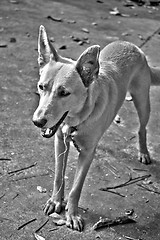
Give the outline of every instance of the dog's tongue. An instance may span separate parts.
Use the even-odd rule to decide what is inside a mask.
[[[51,138],[56,132],[58,128],[62,123],[66,117],[68,113],[68,111],[64,113],[62,117],[53,127],[44,129],[41,129],[41,135],[46,138]]]

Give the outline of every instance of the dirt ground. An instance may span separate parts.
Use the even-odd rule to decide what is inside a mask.
[[[33,112],[37,104],[36,86],[38,78],[37,55],[37,39],[39,25],[44,24],[52,41],[61,55],[76,59],[89,45],[98,44],[103,48],[107,44],[118,39],[131,41],[141,47],[152,65],[160,65],[160,6],[140,6],[135,3],[144,1],[122,1],[90,0],[86,1],[64,0],[57,1],[47,0],[0,0],[0,107],[1,111],[0,118],[0,229],[0,239],[29,240],[34,238],[33,233],[48,219],[43,213],[43,206],[51,194],[54,171],[54,154],[53,139],[48,140],[41,137],[38,129],[34,127],[31,120]],[[98,146],[95,158],[85,182],[80,201],[80,210],[85,220],[85,227],[84,232],[80,233],[69,229],[65,226],[56,226],[50,216],[48,223],[37,233],[46,240],[57,239],[72,240],[79,239],[92,240],[96,239],[115,240],[160,240],[160,234],[160,121],[160,88],[154,87],[151,90],[151,115],[148,127],[148,144],[152,159],[152,164],[147,166],[140,164],[137,157],[137,137],[138,123],[137,116],[132,101],[126,101],[120,111],[120,123],[113,123],[109,129],[102,138]],[[135,223],[125,224],[101,229],[95,232],[92,228],[93,224],[98,221],[100,217],[107,217],[113,219],[120,216],[124,216],[130,210]],[[66,175],[66,196],[72,184],[76,163],[77,151],[72,147]],[[116,193],[100,191],[100,188],[111,186],[126,182],[130,178],[134,179],[138,177],[139,181],[123,187],[112,190]],[[37,186],[44,188],[46,192],[38,192]],[[145,1],[152,5],[159,1]],[[115,6],[120,13],[115,14]],[[143,175],[151,176],[144,180]]]

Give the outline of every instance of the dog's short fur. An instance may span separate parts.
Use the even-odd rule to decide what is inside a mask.
[[[100,53],[100,47],[96,45],[90,47],[85,50],[76,61],[59,56],[49,40],[44,27],[40,26],[38,45],[40,73],[40,79],[38,83],[38,89],[40,96],[39,105],[33,116],[33,120],[34,124],[41,128],[44,137],[51,137],[55,132],[55,172],[53,194],[46,204],[44,212],[48,214],[54,211],[58,213],[62,210],[62,202],[64,195],[64,177],[69,147],[69,139],[73,140],[79,151],[79,156],[73,185],[68,198],[68,202],[66,208],[66,225],[71,228],[81,231],[83,228],[83,221],[80,215],[78,215],[78,204],[83,184],[87,173],[94,156],[95,150],[99,140],[105,131],[110,125],[124,101],[127,91],[129,91],[133,99],[134,104],[137,110],[140,122],[139,135],[139,158],[142,163],[149,164],[151,160],[147,149],[146,140],[146,126],[148,122],[150,113],[150,106],[149,93],[151,84],[156,85],[160,85],[160,68],[149,67],[145,55],[138,47],[131,43],[123,41],[117,41],[107,45]]]

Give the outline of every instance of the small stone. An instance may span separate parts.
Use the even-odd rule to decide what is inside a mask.
[[[133,215],[134,211],[133,209],[130,209],[125,211],[125,215],[129,216]]]
[[[79,41],[78,43],[79,45],[83,45],[84,43],[84,41]]]
[[[26,33],[27,37],[30,37],[30,33],[26,32],[28,33]]]
[[[124,36],[128,36],[132,34],[128,32],[124,32],[120,35]]]
[[[71,24],[75,24],[77,22],[74,20],[67,20],[67,23]]]
[[[37,186],[37,190],[41,193],[46,193],[48,191],[46,189],[41,187],[42,186]]]
[[[78,37],[72,36],[70,37],[74,40],[72,41],[79,42],[82,40]]]
[[[82,28],[81,30],[86,33],[89,33],[89,30],[86,28]]]
[[[19,4],[19,1],[15,0],[10,0],[10,3],[15,4]]]
[[[54,37],[50,37],[50,42],[55,42],[55,41]]]
[[[109,41],[115,41],[119,40],[119,37],[115,36],[106,36],[106,40]]]
[[[116,115],[115,119],[114,120],[115,123],[120,124],[121,123],[121,119],[119,115]]]
[[[138,34],[138,36],[140,40],[144,40],[144,37],[140,34]]]
[[[16,42],[16,38],[15,37],[11,37],[10,40],[11,43],[15,43]]]
[[[93,27],[94,26],[95,26],[99,25],[95,22],[92,22]]]
[[[125,99],[127,101],[132,101],[133,100],[131,95],[129,94],[128,93]]]

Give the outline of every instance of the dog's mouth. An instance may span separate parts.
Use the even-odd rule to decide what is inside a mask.
[[[41,131],[41,135],[46,138],[51,138],[56,132],[59,127],[62,123],[66,117],[68,113],[68,112],[69,111],[65,112],[61,118],[55,125],[50,128],[42,128]]]

